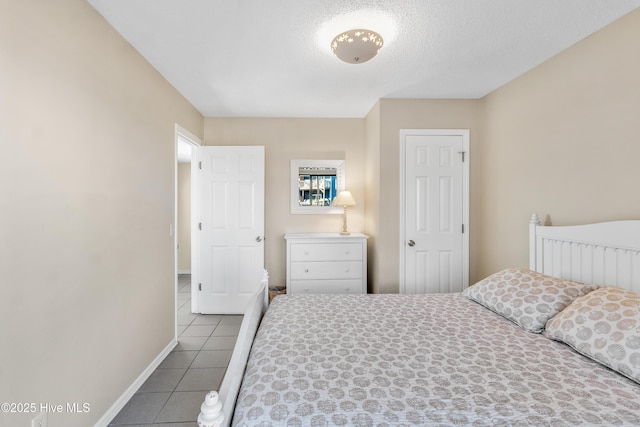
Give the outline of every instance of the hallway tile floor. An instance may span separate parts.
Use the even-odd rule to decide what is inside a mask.
[[[231,356],[242,320],[242,315],[209,315],[191,314],[190,309],[190,275],[178,275],[178,344],[134,395],[108,426],[147,427],[196,427],[200,406],[207,392],[219,388]]]

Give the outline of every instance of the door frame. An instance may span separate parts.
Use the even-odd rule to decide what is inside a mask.
[[[174,222],[171,226],[171,230],[174,238],[174,279],[175,301],[175,336],[178,337],[178,149],[180,142],[185,142],[195,146],[202,146],[202,140],[187,130],[176,123],[174,133],[175,144],[174,178]],[[193,313],[194,301],[194,286],[191,282],[191,309]],[[193,227],[192,225],[191,236],[193,240]],[[195,292],[196,297],[197,299],[197,292]],[[193,265],[191,270],[193,271]]]
[[[462,214],[464,227],[465,227],[462,242],[462,272],[463,288],[469,286],[469,237],[471,228],[469,224],[469,166],[470,162],[469,129],[400,129],[399,133],[400,151],[399,160],[400,166],[399,170],[400,176],[400,201],[399,205],[400,209],[399,257],[399,293],[405,293],[406,279],[405,263],[406,261],[406,252],[405,237],[406,233],[405,212],[406,169],[405,165],[406,145],[406,137],[411,135],[428,136],[432,135],[437,136],[447,135],[452,136],[461,136],[463,139],[463,150],[465,154],[465,159],[462,172],[463,194]]]

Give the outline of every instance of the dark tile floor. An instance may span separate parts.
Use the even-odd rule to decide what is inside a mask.
[[[228,365],[242,320],[242,315],[200,315],[190,313],[190,275],[178,275],[178,344],[134,395],[109,425],[114,426],[143,427],[159,426],[170,427],[196,427],[201,404],[207,392],[218,389]]]

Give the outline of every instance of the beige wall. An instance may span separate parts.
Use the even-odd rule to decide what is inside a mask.
[[[481,242],[481,250],[476,253],[477,277],[482,277],[507,266],[527,266],[528,238],[526,223],[533,212],[557,225],[640,218],[640,166],[639,120],[640,111],[640,10],[636,10],[533,70],[499,89],[482,100],[484,134],[482,150],[475,150],[477,204],[472,214],[477,223],[476,236]]]
[[[360,119],[316,119],[244,118],[205,118],[204,137],[205,145],[265,145],[266,166],[265,177],[265,267],[269,270],[271,284],[285,284],[285,242],[283,237],[286,232],[336,232],[342,229],[342,215],[290,215],[289,210],[290,159],[345,159],[346,187],[351,190],[358,204],[349,211],[349,230],[353,232],[364,232],[364,172],[365,162],[364,121]]]
[[[177,227],[178,235],[178,272],[183,273],[191,272],[191,163],[178,163],[178,192],[177,196],[178,206],[178,223]]]
[[[476,100],[429,100],[383,99],[379,103],[379,116],[380,152],[378,156],[380,163],[378,180],[380,184],[380,201],[368,215],[378,216],[375,254],[378,262],[372,267],[377,270],[370,285],[375,293],[397,293],[399,289],[399,190],[400,186],[399,175],[399,130],[404,129],[470,129],[470,211],[473,216],[477,203],[477,187],[475,177],[477,173],[478,165],[474,158],[475,152],[481,150],[482,140],[479,130],[480,103]],[[470,240],[470,278],[474,280],[477,267],[475,259],[481,244],[475,238],[474,232],[476,225],[472,216]]]
[[[92,426],[175,337],[174,243],[168,229],[174,220],[175,123],[201,136],[203,117],[83,0],[34,0],[14,1],[2,0],[0,19],[0,246],[1,295],[0,300],[0,401],[16,402],[89,403],[89,414],[49,414],[49,426]],[[29,427],[31,417],[0,414],[0,425]]]

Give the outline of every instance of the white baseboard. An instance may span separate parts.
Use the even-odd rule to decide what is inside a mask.
[[[177,274],[191,274],[191,270],[190,269],[188,270],[179,270],[178,269]]]
[[[176,346],[178,343],[176,338],[173,339],[160,353],[152,362],[138,377],[119,398],[96,423],[93,427],[107,427],[109,423],[113,420],[141,386],[150,376],[167,356]]]

